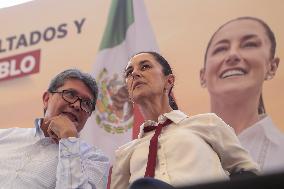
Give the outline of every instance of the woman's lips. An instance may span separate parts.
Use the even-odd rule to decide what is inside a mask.
[[[140,81],[136,81],[133,85],[133,90],[138,86],[143,85],[141,84],[145,84],[145,83]]]
[[[221,80],[222,79],[233,76],[241,76],[246,74],[246,71],[242,69],[238,68],[234,69],[231,69],[223,71],[221,75],[220,76]]]

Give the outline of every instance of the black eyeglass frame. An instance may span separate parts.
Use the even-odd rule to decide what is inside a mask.
[[[76,97],[74,101],[70,102],[69,100],[71,99],[66,99],[68,98],[64,97],[64,94],[66,94],[66,92],[75,92],[77,91],[69,90],[63,90],[61,91],[51,91],[49,92],[54,94],[55,93],[61,94],[62,99],[67,102],[67,103],[72,104],[76,103],[79,99],[80,103],[80,106],[81,110],[85,111],[86,113],[91,114],[95,109],[95,105],[94,101],[90,100],[92,104],[92,109],[89,113],[89,111],[82,108],[82,102],[87,100],[83,99],[77,95],[73,96]]]

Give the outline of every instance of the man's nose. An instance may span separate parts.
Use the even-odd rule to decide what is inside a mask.
[[[81,108],[81,99],[79,98],[73,103],[69,105],[75,109],[75,110],[79,111]]]

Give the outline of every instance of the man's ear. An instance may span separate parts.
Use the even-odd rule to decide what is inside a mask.
[[[205,74],[205,68],[201,68],[200,71],[200,76],[199,74],[200,78],[200,84],[202,88],[206,88],[207,87],[206,83]]]
[[[48,109],[47,108],[49,99],[50,95],[50,94],[47,90],[45,93],[44,91],[43,97],[42,95],[44,110]]]
[[[280,60],[277,56],[276,58],[273,58],[270,62],[268,68],[268,70],[265,77],[265,80],[269,80],[273,78],[275,75],[278,68],[278,67]]]

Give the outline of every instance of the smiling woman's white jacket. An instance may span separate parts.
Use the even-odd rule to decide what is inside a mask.
[[[193,184],[212,181],[222,179],[228,179],[228,173],[233,173],[242,170],[258,173],[259,169],[257,164],[251,158],[246,150],[242,148],[237,137],[232,128],[222,121],[219,117],[212,113],[203,114],[192,116],[188,116],[178,110],[174,110],[159,117],[159,122],[163,122],[166,118],[174,121],[162,130],[159,140],[157,156],[157,162],[155,172],[155,178],[166,182],[174,186]],[[153,125],[153,121],[146,121],[140,128],[140,133],[137,139],[130,142],[119,148],[116,152],[116,159],[113,167],[111,179],[111,189],[125,189],[136,179],[144,177],[147,161],[150,140],[154,133],[154,131],[147,133],[143,133],[143,128],[149,125]]]

